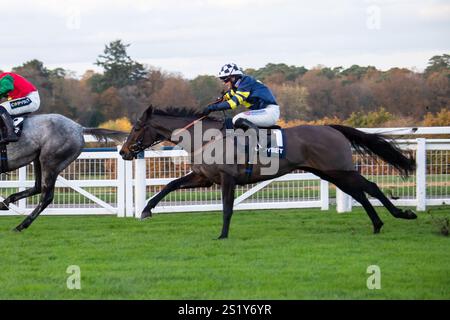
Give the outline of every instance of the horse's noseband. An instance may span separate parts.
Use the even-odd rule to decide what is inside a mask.
[[[137,153],[138,154],[148,148],[150,148],[157,144],[161,142],[161,140],[157,140],[152,143],[151,145],[147,146],[145,146],[143,142],[145,135],[145,131],[144,129],[144,133],[137,139],[135,143],[129,146],[129,149],[131,153],[132,153],[134,157],[137,157]]]
[[[145,136],[145,128],[144,126],[144,131],[143,133],[139,135],[139,137],[134,144],[131,144],[128,149],[132,153],[134,157],[136,157],[138,153],[144,150],[145,148],[143,145],[143,140]],[[137,131],[141,130],[142,126],[142,125],[139,120],[134,129]]]
[[[132,154],[133,152],[133,155],[137,155],[137,154],[145,149],[142,142],[143,138],[142,138],[138,140],[134,144],[130,145],[129,149]]]

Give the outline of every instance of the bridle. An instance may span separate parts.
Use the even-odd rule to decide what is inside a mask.
[[[135,143],[130,145],[129,148],[128,148],[133,155],[134,156],[148,148],[150,148],[161,142],[163,140],[159,139],[155,140],[150,146],[145,146],[143,142],[145,135],[145,133],[148,127],[148,125],[146,125],[142,127],[144,128],[144,129],[142,133],[136,141]],[[139,124],[138,124],[139,126],[141,125]]]

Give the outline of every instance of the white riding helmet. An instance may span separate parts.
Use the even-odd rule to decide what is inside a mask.
[[[219,78],[223,78],[228,77],[234,75],[244,75],[244,74],[243,70],[234,63],[228,63],[230,64],[225,64],[221,69],[218,75]]]

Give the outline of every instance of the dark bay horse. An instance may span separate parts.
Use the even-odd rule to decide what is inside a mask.
[[[361,204],[372,221],[374,233],[380,233],[383,223],[367,198],[366,193],[380,201],[395,218],[412,219],[418,218],[413,211],[398,208],[386,197],[375,183],[369,181],[356,171],[352,158],[352,146],[361,153],[367,152],[374,157],[379,157],[399,170],[404,177],[415,168],[415,161],[411,155],[405,156],[394,144],[378,134],[368,134],[350,127],[337,125],[311,126],[302,125],[285,129],[285,141],[286,157],[279,160],[278,169],[274,174],[262,175],[263,164],[259,163],[254,164],[252,175],[248,176],[245,163],[219,164],[193,163],[190,173],[169,183],[157,194],[151,198],[142,212],[141,219],[152,216],[151,210],[169,193],[177,189],[208,187],[215,183],[221,185],[223,208],[223,226],[219,239],[227,238],[232,215],[236,185],[242,185],[270,179],[286,174],[296,169],[301,169],[312,173],[334,184]],[[195,137],[195,134],[202,135],[211,128],[223,131],[223,122],[209,118],[202,119],[201,132],[196,132],[195,126],[188,126],[202,115],[184,109],[154,110],[150,106],[134,126],[120,152],[124,160],[131,160],[141,151],[162,141],[173,141],[173,133],[180,128],[194,136],[194,140],[202,142],[200,150],[191,144],[183,147],[192,156],[199,152],[205,153],[208,146],[224,143],[234,143],[234,137],[228,135],[215,141],[203,141],[203,137]]]
[[[0,205],[0,210],[8,210],[8,205],[21,199],[41,193],[38,205],[14,230],[21,231],[30,226],[42,211],[53,201],[55,184],[59,173],[63,170],[79,156],[85,144],[84,134],[90,134],[99,139],[111,138],[119,141],[127,136],[122,132],[98,128],[85,128],[73,121],[59,114],[46,114],[42,115],[32,115],[25,118],[20,139],[16,142],[7,144],[8,166],[7,171],[12,171],[33,162],[35,174],[35,187],[9,195]]]

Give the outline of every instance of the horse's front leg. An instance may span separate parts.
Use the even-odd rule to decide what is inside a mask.
[[[39,160],[35,160],[34,163],[35,179],[35,183],[34,187],[27,189],[23,191],[12,194],[6,198],[3,202],[0,202],[0,210],[9,210],[8,206],[9,206],[10,203],[13,203],[21,199],[35,195],[41,193],[41,169]]]
[[[49,172],[43,182],[42,191],[41,198],[39,203],[33,211],[13,230],[16,231],[21,231],[24,229],[28,228],[39,215],[53,200],[54,196],[54,192],[57,175],[53,172]]]
[[[152,216],[151,210],[168,194],[173,191],[178,189],[182,189],[202,187],[209,187],[214,183],[205,177],[200,175],[193,172],[191,172],[186,175],[182,177],[172,181],[166,185],[163,189],[149,200],[141,215],[141,220],[148,218]]]
[[[223,225],[221,234],[218,239],[226,239],[228,236],[231,219],[233,212],[233,208],[235,196],[236,182],[234,177],[225,173],[221,173],[221,188],[222,192],[223,212]]]

